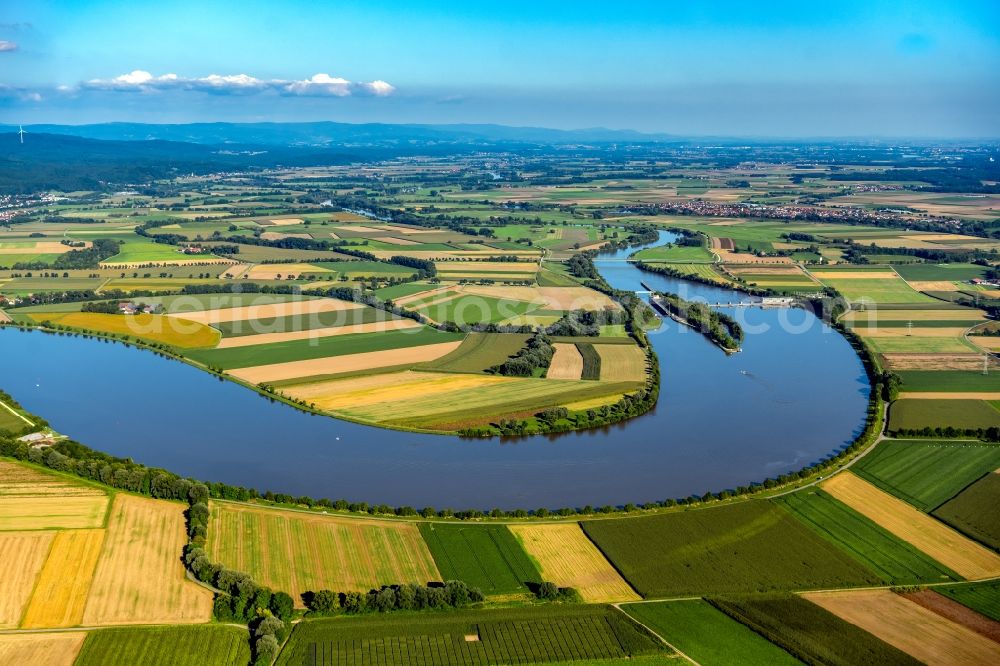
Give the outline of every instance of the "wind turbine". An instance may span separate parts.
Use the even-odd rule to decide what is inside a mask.
[[[23,142],[23,137],[25,133],[22,126],[20,124],[19,126],[19,131],[18,133],[20,138],[20,142],[23,146],[24,140]]]

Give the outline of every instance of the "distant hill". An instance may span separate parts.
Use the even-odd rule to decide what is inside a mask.
[[[0,193],[27,193],[50,189],[71,190],[104,190],[118,185],[140,183],[150,180],[192,173],[200,174],[229,169],[343,164],[359,160],[359,156],[332,149],[324,150],[270,146],[234,145],[223,146],[160,140],[132,141],[112,141],[26,130],[23,145],[16,133],[0,134]]]
[[[104,140],[121,141],[161,140],[213,145],[232,144],[327,147],[335,146],[382,147],[443,144],[493,146],[500,144],[538,145],[545,146],[561,145],[664,142],[676,139],[662,134],[645,134],[630,130],[612,130],[601,128],[567,130],[482,124],[456,124],[448,125],[315,122],[297,123],[221,123],[168,124],[110,123],[83,125],[57,125],[45,124],[25,126],[25,132],[68,135]],[[16,131],[17,127],[0,125],[0,132]]]

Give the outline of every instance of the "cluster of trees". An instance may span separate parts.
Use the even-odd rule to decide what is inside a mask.
[[[433,261],[406,256],[391,256],[388,263],[390,263],[416,269],[422,274],[422,277],[433,277],[437,275],[436,267]]]
[[[621,325],[626,323],[627,315],[625,311],[615,310],[589,311],[585,310],[575,310],[565,314],[557,321],[546,328],[546,334],[553,336],[591,337],[600,335],[601,325]]]
[[[905,257],[915,257],[933,263],[975,263],[984,266],[988,266],[991,259],[996,260],[996,251],[992,250],[988,252],[980,249],[966,250],[936,250],[917,248],[889,247],[879,246],[876,241],[865,244],[848,241],[848,245],[844,255],[845,259],[851,263],[866,264],[870,263],[869,255],[887,255]]]
[[[83,304],[80,311],[84,312],[110,314],[121,314],[116,302],[112,301],[90,301]]]
[[[542,600],[551,601],[576,602],[580,600],[580,596],[577,590],[571,587],[559,587],[554,582],[546,581],[538,585],[538,587],[534,590],[536,597]]]
[[[655,302],[666,309],[669,313],[690,325],[728,352],[734,352],[738,350],[744,335],[741,327],[733,318],[726,314],[715,310],[702,303],[686,300],[675,294],[667,292],[661,292],[655,296]]]
[[[1000,442],[1000,427],[976,428],[963,428],[950,426],[942,427],[932,427],[926,426],[922,428],[898,428],[893,430],[894,435],[900,437],[917,437],[948,438],[963,437],[976,438],[990,442]]]
[[[488,368],[487,372],[508,376],[529,377],[535,374],[536,370],[545,369],[549,367],[555,351],[548,336],[539,330],[526,343],[525,347],[499,365]]]
[[[323,590],[303,594],[303,599],[310,612],[318,615],[380,613],[402,610],[461,608],[484,601],[484,596],[478,588],[469,587],[465,582],[453,580],[442,584],[431,584],[426,586],[411,584],[385,586],[365,593],[359,592],[338,592]]]

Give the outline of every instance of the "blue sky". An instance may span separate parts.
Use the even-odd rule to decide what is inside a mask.
[[[235,2],[185,1],[133,2],[0,0],[0,121],[23,122],[338,120],[352,122],[481,122],[573,128],[599,126],[692,135],[793,136],[999,136],[1000,125],[1000,2],[710,2],[559,2],[329,1]]]

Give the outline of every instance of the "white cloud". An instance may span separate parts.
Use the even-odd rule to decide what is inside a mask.
[[[4,40],[0,40],[0,52],[8,52],[17,51],[18,47],[17,43],[10,41]]]
[[[157,77],[145,70],[136,70],[110,79],[93,79],[80,84],[79,88],[91,90],[146,92],[169,90],[190,90],[215,94],[250,94],[262,92],[273,92],[281,95],[346,97],[354,94],[378,96],[388,96],[396,90],[392,85],[382,80],[367,82],[354,82],[324,73],[318,73],[306,80],[261,79],[245,74],[226,75],[212,74],[204,77],[190,78],[168,73]]]
[[[284,86],[283,90],[288,93],[296,95],[321,96],[325,95],[342,97],[351,95],[351,82],[346,79],[331,76],[324,73],[318,73],[309,79],[300,81],[293,81]]]

